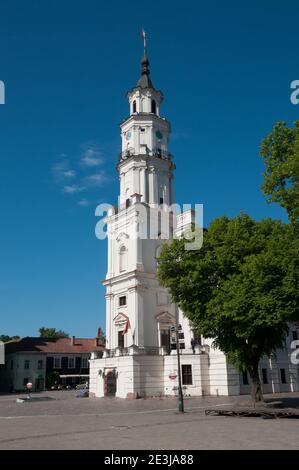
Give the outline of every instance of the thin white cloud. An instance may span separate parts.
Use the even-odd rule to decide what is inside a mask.
[[[81,159],[80,160],[81,165],[85,166],[86,167],[96,167],[100,166],[103,162],[102,155],[100,151],[95,147],[90,147],[85,150]]]
[[[68,170],[64,172],[63,175],[64,177],[69,178],[74,178],[76,176],[76,172],[73,170]]]
[[[75,184],[73,185],[66,185],[62,188],[62,192],[68,194],[75,194],[83,192],[86,188]]]
[[[61,193],[67,195],[79,195],[84,192],[81,197],[77,198],[76,204],[82,207],[91,205],[93,203],[89,198],[89,194],[98,190],[110,179],[106,174],[106,172],[98,168],[103,164],[104,160],[102,153],[98,148],[96,143],[91,141],[86,143],[81,147],[82,149],[81,154],[71,160],[66,154],[62,153],[59,155],[58,160],[51,168],[52,177],[54,181],[60,188]]]
[[[69,163],[67,160],[63,160],[53,165],[51,169],[54,179],[57,182],[61,182],[66,179],[70,179],[75,177],[76,176],[76,172],[72,169],[69,167]]]
[[[79,200],[77,204],[82,207],[85,207],[90,205],[91,203],[90,201],[84,198],[80,200]]]
[[[108,178],[104,172],[99,172],[85,177],[84,179],[84,183],[89,187],[100,186],[108,180]]]

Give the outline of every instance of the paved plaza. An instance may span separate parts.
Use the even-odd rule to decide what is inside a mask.
[[[52,396],[54,400],[28,403],[16,403],[16,395],[0,395],[0,449],[105,449],[109,450],[138,449],[152,450],[157,449],[208,449],[299,449],[299,420],[283,419],[266,420],[259,418],[214,417],[205,415],[204,410],[210,407],[232,406],[238,403],[245,403],[248,397],[189,398],[185,400],[186,413],[182,415],[177,413],[177,400],[172,398],[156,399],[124,400],[112,398],[101,399],[77,398],[74,391],[56,392],[44,392],[36,396]],[[276,395],[274,399],[283,399],[298,407],[299,393],[295,394]],[[272,397],[267,394],[267,401]]]

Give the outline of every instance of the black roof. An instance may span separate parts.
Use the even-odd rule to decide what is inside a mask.
[[[149,61],[147,55],[145,54],[142,59],[141,62],[141,76],[137,83],[136,87],[139,87],[144,89],[146,88],[150,88],[154,89],[154,87],[150,77]]]

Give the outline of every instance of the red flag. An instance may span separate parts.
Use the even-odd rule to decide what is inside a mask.
[[[129,319],[127,319],[124,329],[122,333],[124,335],[127,333],[130,326],[130,324]]]

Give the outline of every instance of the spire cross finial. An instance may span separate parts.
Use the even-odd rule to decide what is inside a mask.
[[[145,29],[142,29],[142,33],[144,45],[144,55],[148,54],[147,53],[147,35],[145,31],[143,30]]]

